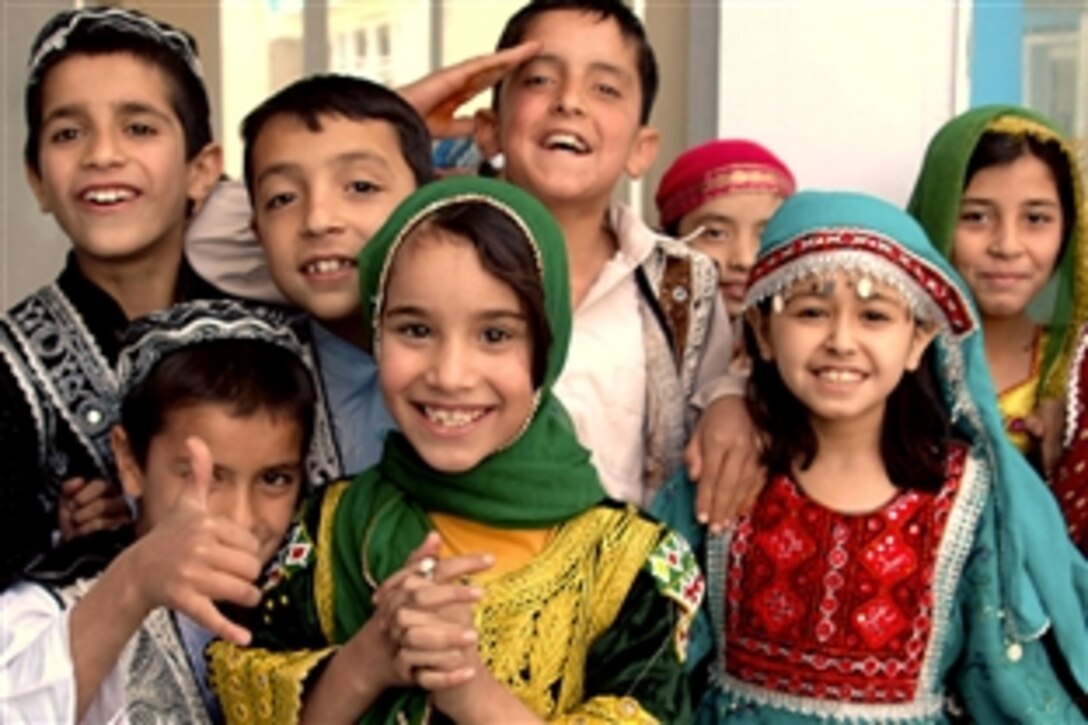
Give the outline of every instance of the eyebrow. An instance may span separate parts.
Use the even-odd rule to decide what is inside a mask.
[[[523,321],[527,319],[523,312],[507,309],[494,309],[481,311],[473,316],[483,320],[513,319],[519,321]],[[424,308],[414,305],[400,305],[386,310],[384,317],[406,316],[427,317],[428,313]]]
[[[965,196],[961,200],[961,205],[966,204],[974,204],[992,207],[997,207],[997,202],[988,198],[970,197]],[[1060,202],[1052,199],[1027,199],[1022,202],[1022,205],[1037,206],[1060,207]]]
[[[145,114],[153,115],[166,121],[170,121],[170,116],[166,113],[152,105],[138,101],[125,101],[111,105],[123,116],[129,116]],[[67,104],[59,107],[49,112],[42,120],[43,126],[57,119],[72,118],[86,118],[90,115],[83,104]]]
[[[590,71],[604,72],[621,77],[626,79],[632,75],[621,66],[603,61],[592,61],[589,65]],[[549,65],[565,66],[567,64],[565,60],[554,54],[542,53],[526,61],[522,67],[526,68],[538,63],[545,63]]]
[[[341,153],[333,157],[330,163],[335,166],[348,166],[360,163],[371,163],[379,166],[388,174],[391,170],[389,162],[381,155],[372,151],[354,150]],[[289,176],[299,176],[302,166],[294,161],[285,161],[273,164],[261,170],[256,176],[254,182],[255,188],[269,177],[278,175]]]
[[[730,216],[718,213],[705,213],[695,217],[693,221],[697,224],[702,224],[710,222],[715,222],[729,224],[737,224],[737,220]]]

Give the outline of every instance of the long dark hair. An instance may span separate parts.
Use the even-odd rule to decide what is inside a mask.
[[[899,384],[888,397],[880,437],[880,451],[890,479],[897,488],[936,491],[944,484],[947,474],[945,467],[947,450],[953,436],[950,413],[939,394],[934,371],[936,353],[932,344],[924,354],[917,370],[905,372]],[[762,359],[752,326],[745,324],[745,342],[753,365],[746,387],[746,405],[754,424],[767,441],[761,459],[771,475],[791,475],[795,469],[805,470],[813,463],[818,451],[818,443],[807,409],[782,380],[775,362]],[[764,320],[771,313],[768,299],[758,307]]]

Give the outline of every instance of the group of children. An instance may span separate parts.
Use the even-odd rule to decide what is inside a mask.
[[[136,12],[111,8],[64,12],[42,29],[32,51],[26,97],[28,180],[71,240],[72,252],[62,276],[0,318],[0,441],[5,451],[0,651],[3,710],[19,721],[118,721],[617,722],[887,720],[1078,721],[1088,712],[1088,565],[1060,530],[1084,520],[1083,363],[1082,180],[1073,150],[1045,120],[1018,108],[986,108],[957,117],[933,141],[908,213],[863,194],[800,192],[787,165],[751,141],[712,141],[677,158],[658,188],[659,234],[611,196],[620,178],[645,173],[659,145],[649,121],[659,78],[642,23],[620,1],[534,0],[509,19],[494,55],[446,69],[397,93],[361,78],[307,77],[276,93],[244,119],[244,194],[222,178],[194,41],[185,33]],[[475,117],[476,143],[486,157],[503,154],[503,180],[458,176],[435,182],[429,129],[450,125],[450,102],[494,83],[492,106]],[[1027,306],[1051,283],[1045,325]],[[1053,480],[1055,498],[1014,442]]]

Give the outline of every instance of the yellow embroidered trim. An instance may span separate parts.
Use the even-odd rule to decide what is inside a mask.
[[[340,500],[351,481],[341,481],[330,485],[324,497],[320,519],[316,549],[317,557],[314,580],[314,593],[316,609],[323,634],[328,642],[335,642],[334,591],[332,556],[332,536]]]
[[[227,725],[248,725],[252,723],[297,723],[302,709],[304,686],[311,671],[320,663],[335,653],[335,648],[274,653],[261,648],[243,648],[219,640],[208,647],[209,666],[208,671],[209,681],[219,698]]]
[[[586,725],[602,723],[645,724],[653,724],[658,723],[657,719],[643,709],[638,701],[629,697],[600,696],[588,701],[572,713],[549,721],[553,723],[565,723],[571,725]]]
[[[1049,370],[1044,370],[1045,378],[1041,383],[1039,399],[1064,399],[1068,375],[1068,368],[1076,342],[1076,333],[1088,318],[1088,248],[1088,215],[1085,210],[1084,180],[1081,161],[1082,154],[1080,146],[1039,122],[1018,116],[1001,116],[987,124],[986,130],[1017,135],[1026,135],[1044,141],[1052,141],[1057,143],[1068,159],[1072,178],[1076,218],[1073,225],[1074,243],[1073,307],[1068,327],[1065,331],[1055,331],[1066,336]]]
[[[493,676],[537,715],[548,718],[578,707],[584,696],[585,664],[590,645],[613,623],[633,582],[660,537],[661,527],[639,517],[632,507],[625,510],[595,508],[561,527],[551,544],[529,564],[490,582],[475,617],[481,658]],[[512,641],[525,646],[510,647]]]

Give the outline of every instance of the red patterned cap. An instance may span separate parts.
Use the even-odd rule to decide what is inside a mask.
[[[787,166],[766,148],[752,141],[740,140],[715,140],[690,149],[679,156],[662,177],[655,197],[661,227],[666,227],[714,197],[740,191],[771,191],[784,198],[790,196],[796,189],[795,179]]]

